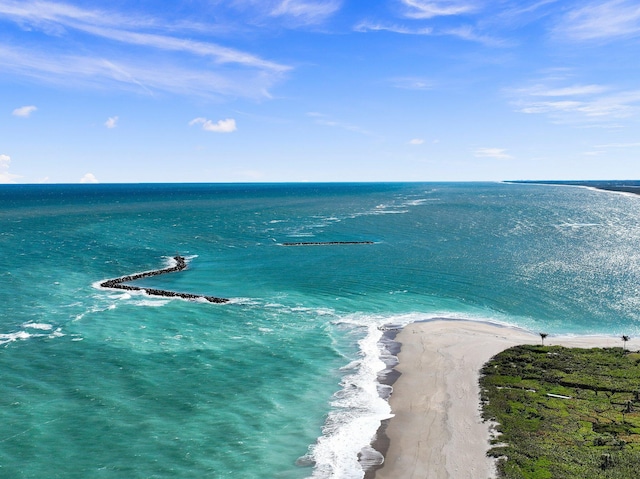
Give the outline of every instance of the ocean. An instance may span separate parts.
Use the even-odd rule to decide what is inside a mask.
[[[380,372],[394,363],[382,339],[384,330],[432,318],[466,319],[504,323],[551,334],[640,335],[640,196],[568,186],[490,183],[370,183],[364,184],[216,184],[0,185],[0,478],[20,479],[33,478],[194,478],[361,479],[364,475],[358,456],[375,461],[377,456],[369,446],[381,421],[389,417],[388,388],[378,382]],[[186,257],[187,269],[131,281],[131,286],[230,299],[222,304],[99,287],[108,279],[171,267],[176,256]]]

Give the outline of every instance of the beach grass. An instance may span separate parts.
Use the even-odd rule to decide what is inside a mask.
[[[510,348],[494,356],[482,369],[480,383],[484,419],[497,422],[498,436],[493,439],[489,455],[496,458],[498,478],[553,479],[584,477],[595,478],[624,478],[637,477],[640,460],[640,354],[627,351],[620,347],[583,349],[552,346],[523,345]]]

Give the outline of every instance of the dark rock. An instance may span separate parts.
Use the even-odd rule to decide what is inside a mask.
[[[210,296],[206,296],[187,293],[183,293],[149,288],[145,288],[122,284],[128,282],[140,279],[174,272],[178,272],[186,269],[187,265],[185,258],[180,256],[175,256],[176,265],[172,267],[131,275],[124,276],[117,278],[104,281],[100,284],[100,288],[117,289],[132,291],[142,291],[151,296],[172,297],[177,297],[190,300],[204,299],[212,303],[216,303],[220,304],[229,302],[229,299]]]

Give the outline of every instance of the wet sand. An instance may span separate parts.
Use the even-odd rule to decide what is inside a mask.
[[[491,357],[503,350],[518,344],[540,344],[540,336],[522,330],[485,323],[469,321],[438,320],[412,324],[403,329],[395,339],[402,344],[397,370],[402,374],[395,383],[390,402],[394,415],[385,430],[390,442],[383,467],[376,472],[375,479],[484,479],[495,477],[494,460],[485,456],[489,446],[491,424],[483,422],[480,415],[479,388],[478,382],[480,369]],[[623,345],[620,337],[602,336],[582,336],[572,337],[550,336],[545,339],[545,345],[561,345],[573,347],[619,347]],[[640,350],[640,339],[634,338],[626,344],[629,349]]]

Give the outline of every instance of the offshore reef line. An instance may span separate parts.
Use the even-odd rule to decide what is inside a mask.
[[[187,264],[184,257],[178,255],[172,258],[177,262],[175,266],[157,270],[119,277],[120,278],[110,279],[100,283],[100,287],[104,288],[125,290],[130,291],[141,291],[151,296],[174,297],[191,300],[204,299],[209,302],[214,303],[226,303],[230,301],[229,299],[210,296],[185,293],[126,285],[124,283],[148,277],[156,276],[168,273],[177,272],[181,271],[187,268]]]

